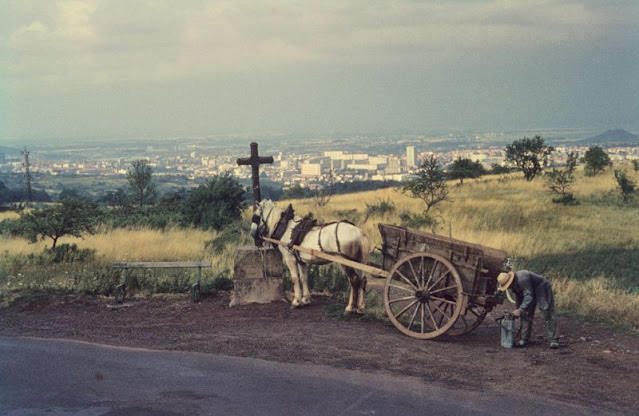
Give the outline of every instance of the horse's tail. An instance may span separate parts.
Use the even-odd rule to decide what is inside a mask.
[[[362,232],[359,257],[361,263],[366,264],[368,263],[368,259],[370,254],[370,241],[365,233]]]

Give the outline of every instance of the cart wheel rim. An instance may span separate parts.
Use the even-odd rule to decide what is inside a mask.
[[[453,326],[448,330],[447,334],[455,336],[462,335],[470,332],[479,326],[483,322],[489,310],[480,305],[470,303],[459,317]]]
[[[388,318],[398,330],[411,337],[421,339],[432,339],[445,333],[454,325],[460,315],[464,299],[462,282],[459,274],[456,269],[447,259],[435,254],[418,253],[401,258],[392,268],[386,280],[384,291],[384,305]],[[445,311],[443,305],[448,305]]]

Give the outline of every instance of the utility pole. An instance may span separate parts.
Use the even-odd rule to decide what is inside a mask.
[[[28,151],[26,145],[21,153],[24,155],[24,160],[23,165],[25,168],[25,183],[27,194],[27,201],[26,205],[30,207],[32,200],[32,195],[31,180],[29,156],[30,152]]]

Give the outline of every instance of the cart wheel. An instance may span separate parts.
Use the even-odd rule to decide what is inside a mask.
[[[448,260],[435,254],[417,253],[400,259],[392,268],[386,280],[384,292],[384,304],[387,315],[396,328],[406,335],[420,339],[432,339],[448,331],[455,323],[460,315],[464,299],[461,279],[456,269]],[[442,307],[447,304],[447,308]]]
[[[455,336],[462,335],[470,332],[479,326],[487,315],[488,311],[486,308],[480,305],[473,304],[469,304],[466,309],[465,313],[461,314],[453,326],[448,330],[447,334]],[[446,306],[452,306],[451,304]]]

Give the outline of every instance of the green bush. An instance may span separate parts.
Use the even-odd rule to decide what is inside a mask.
[[[410,228],[419,229],[428,227],[432,229],[437,226],[437,220],[425,212],[420,214],[420,213],[413,214],[412,212],[404,211],[400,213],[401,226]]]
[[[41,255],[43,259],[47,259],[51,263],[62,263],[85,262],[94,260],[95,258],[96,251],[92,249],[79,249],[76,244],[65,244],[67,243],[58,245],[54,248],[46,248]]]
[[[364,223],[371,217],[376,217],[383,218],[395,212],[396,207],[394,203],[389,199],[381,199],[372,204],[366,204],[365,216]]]
[[[0,236],[13,237],[25,237],[28,231],[25,227],[25,224],[19,219],[6,219],[0,222]]]
[[[361,214],[359,213],[357,209],[347,209],[345,210],[338,210],[334,211],[335,216],[342,220],[345,220],[350,222],[354,224],[358,224],[361,218]]]

